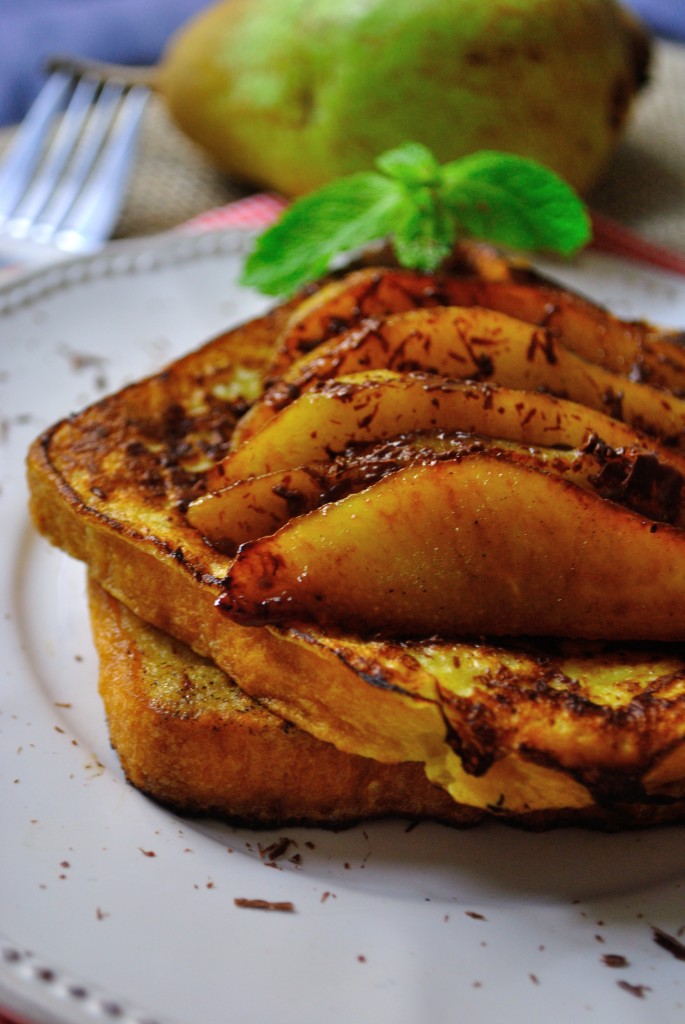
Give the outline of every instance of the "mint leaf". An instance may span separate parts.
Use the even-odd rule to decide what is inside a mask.
[[[431,189],[426,188],[413,194],[413,204],[409,206],[405,215],[395,226],[393,245],[396,256],[401,265],[427,272],[434,270],[448,257],[452,250],[455,237],[455,226],[454,219]]]
[[[241,282],[273,296],[288,295],[307,282],[325,274],[335,256],[388,237],[392,239],[399,264],[424,271],[434,271],[450,253],[458,237],[469,237],[521,250],[550,252],[569,257],[591,240],[589,213],[575,192],[559,176],[536,161],[497,151],[482,151],[441,166],[423,144],[407,142],[380,155],[376,161],[377,171],[362,172],[338,179],[293,203],[274,226],[261,235],[245,266]]]
[[[442,166],[440,193],[456,219],[457,231],[516,249],[548,251],[569,257],[590,241],[591,233],[590,220],[584,205],[572,189],[556,174],[536,161],[494,151],[483,151]]]
[[[270,295],[289,295],[306,282],[321,276],[327,271],[334,256],[390,235],[398,218],[406,217],[409,202],[405,187],[392,179],[373,172],[362,172],[337,180],[296,201],[283,213],[278,222],[259,237],[256,247],[246,261],[241,282]]]
[[[441,168],[431,151],[425,146],[419,143],[407,142],[380,155],[376,160],[376,165],[381,172],[402,182],[409,186],[435,185],[440,181]]]

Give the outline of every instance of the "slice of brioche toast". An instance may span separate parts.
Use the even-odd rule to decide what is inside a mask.
[[[88,590],[90,616],[100,664],[99,687],[107,717],[110,737],[128,780],[144,793],[182,813],[210,815],[252,827],[310,824],[338,827],[367,819],[391,816],[437,820],[453,826],[467,827],[481,820],[483,812],[457,804],[446,792],[428,782],[420,764],[384,765],[370,759],[348,755],[285,722],[245,695],[224,672],[177,640],[147,624],[90,579]]]
[[[208,658],[278,719],[303,728],[311,741],[331,742],[340,751],[388,765],[422,762],[430,779],[447,789],[456,802],[515,820],[541,824],[569,820],[614,826],[678,820],[685,815],[685,660],[677,647],[555,651],[547,646],[440,642],[435,638],[411,644],[346,635],[312,625],[243,626],[215,607],[232,561],[190,525],[185,510],[207,488],[206,473],[228,450],[235,424],[258,395],[277,339],[295,304],[291,303],[219,337],[156,375],[133,385],[54,425],[33,443],[27,460],[33,520],[46,538],[88,565],[91,577],[141,619]],[[218,797],[186,795],[191,803],[209,808]],[[159,790],[160,799],[177,803],[183,796]],[[359,816],[358,803],[345,813]]]
[[[457,803],[443,790],[427,781],[422,765],[414,763],[387,764],[343,752],[292,725],[244,693],[225,672],[181,642],[143,621],[89,577],[87,590],[90,619],[99,662],[99,691],[105,710],[111,742],[129,782],[157,802],[187,816],[211,816],[240,827],[259,828],[305,825],[339,829],[366,820],[392,817],[437,822],[455,828],[469,828],[494,815],[506,823],[537,831],[570,824],[609,830],[681,821],[683,809],[677,804],[631,804],[533,812],[512,817]]]

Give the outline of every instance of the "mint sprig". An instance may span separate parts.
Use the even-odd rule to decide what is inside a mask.
[[[400,265],[430,273],[448,256],[458,238],[472,238],[526,251],[543,251],[571,257],[591,239],[590,217],[582,201],[564,180],[537,161],[495,151],[484,151],[441,165],[424,145],[407,142],[378,156],[375,171],[361,172],[338,179],[295,201],[259,238],[244,267],[241,283],[273,296],[285,296],[327,272],[335,256],[383,239],[390,239]]]

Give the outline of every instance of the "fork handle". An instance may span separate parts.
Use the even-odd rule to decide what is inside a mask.
[[[95,79],[99,81],[105,79],[119,85],[130,86],[141,85],[151,88],[155,88],[159,70],[155,66],[127,65],[74,57],[67,55],[57,55],[48,59],[45,64],[46,72],[64,71],[72,75]]]

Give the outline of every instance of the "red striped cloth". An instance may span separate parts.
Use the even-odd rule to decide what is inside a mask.
[[[648,242],[616,222],[600,214],[592,213],[593,233],[593,248],[599,251],[619,256],[623,258],[647,264],[685,276],[685,253],[681,253]]]
[[[199,231],[217,230],[234,227],[242,227],[256,229],[268,227],[287,206],[287,200],[273,193],[264,192],[251,195],[221,207],[212,208],[192,218],[181,226],[182,231]]]

